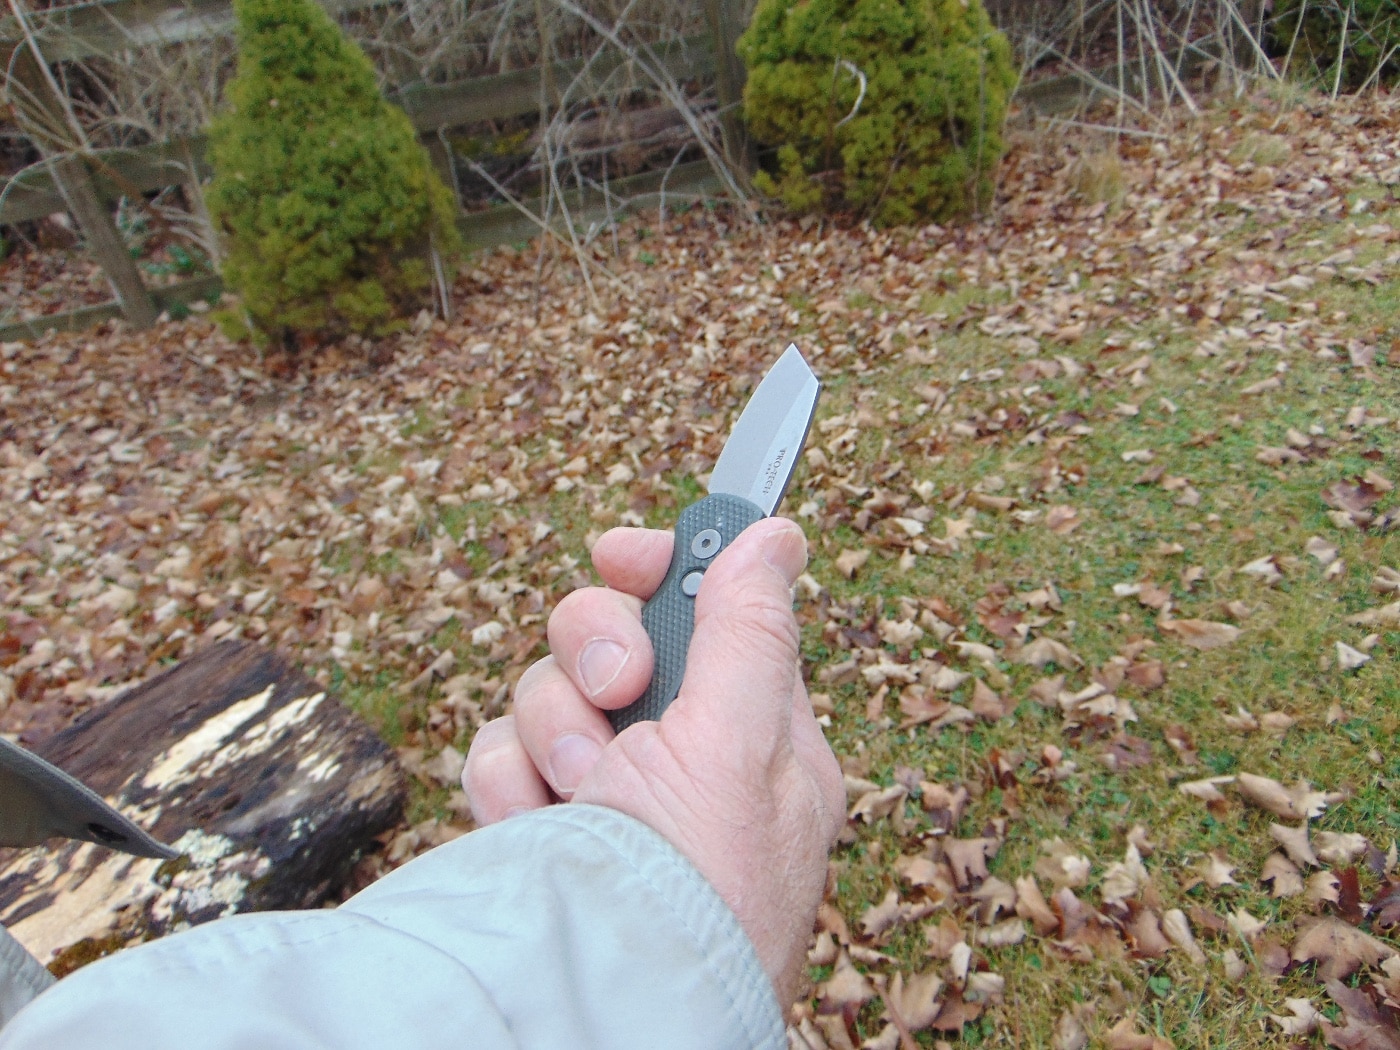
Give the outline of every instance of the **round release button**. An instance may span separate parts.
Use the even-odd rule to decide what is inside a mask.
[[[690,597],[694,597],[698,594],[703,576],[703,570],[695,569],[686,574],[681,581],[681,589],[684,594]]]

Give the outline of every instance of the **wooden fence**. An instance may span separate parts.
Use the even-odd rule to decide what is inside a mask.
[[[139,328],[153,323],[162,311],[219,294],[219,278],[206,275],[159,289],[148,289],[112,220],[114,202],[207,176],[201,137],[125,149],[103,150],[89,157],[55,156],[48,165],[33,167],[0,189],[0,224],[13,224],[65,210],[73,215],[118,296],[113,302],[0,327],[0,340],[37,337],[47,330],[75,330],[121,314]],[[0,61],[34,96],[45,99],[60,121],[62,100],[55,97],[45,73],[24,44],[29,33],[50,62],[116,55],[135,46],[209,39],[233,32],[230,0],[103,0],[32,14],[24,27],[12,16],[0,20]],[[568,83],[583,69],[583,60],[572,60],[444,85],[417,86],[389,95],[405,110],[440,164],[446,162],[439,137],[444,130],[489,120],[503,120],[537,112],[544,84]],[[707,32],[653,49],[665,74],[677,82],[712,78],[720,101],[726,158],[738,168],[752,163],[736,116],[742,88],[742,69],[733,48],[741,29],[740,0],[704,0]],[[612,182],[607,193],[582,187],[564,195],[563,203],[576,223],[614,216],[618,198],[638,206],[668,194],[685,197],[723,192],[720,179],[709,162],[701,160]],[[475,248],[527,239],[541,227],[540,202],[527,202],[527,212],[512,204],[462,215],[459,221],[467,246]],[[1044,113],[1069,110],[1092,98],[1098,87],[1085,78],[1070,77],[1028,86],[1017,95],[1023,107]],[[400,0],[321,0],[332,16],[392,4]],[[622,55],[607,55],[593,62],[589,72],[601,80],[627,60]]]

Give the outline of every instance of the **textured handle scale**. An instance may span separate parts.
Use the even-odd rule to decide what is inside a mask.
[[[694,621],[694,595],[686,593],[685,581],[695,573],[703,573],[721,550],[725,549],[744,529],[766,516],[758,506],[743,498],[726,494],[712,494],[686,508],[677,520],[673,558],[664,581],[642,610],[641,619],[654,647],[654,669],[651,683],[642,697],[628,707],[608,713],[610,722],[618,733],[637,721],[658,720],[677,694],[684,676]],[[708,529],[718,533],[718,542],[702,536]]]

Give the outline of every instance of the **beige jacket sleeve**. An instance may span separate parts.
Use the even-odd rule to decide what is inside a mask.
[[[266,913],[224,919],[96,962],[57,983],[0,1030],[0,1050],[186,1050],[311,1048],[425,1050],[476,1048],[639,1050],[784,1050],[783,1020],[770,982],[732,912],[691,865],[655,832],[629,817],[598,807],[561,804],[482,829],[413,860],[334,911]]]

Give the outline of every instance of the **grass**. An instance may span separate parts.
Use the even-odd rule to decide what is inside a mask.
[[[878,464],[906,456],[897,488],[906,493],[926,481],[940,495],[1000,477],[996,490],[1034,508],[1061,501],[1075,506],[1082,523],[1068,536],[979,510],[972,538],[952,558],[918,557],[908,572],[879,548],[857,580],[842,581],[828,558],[868,540],[850,524],[851,508],[822,507],[848,524],[816,530],[814,574],[831,584],[832,601],[898,618],[900,603],[940,597],[968,617],[965,638],[996,643],[971,614],[976,599],[997,592],[1023,611],[1015,596],[1053,580],[1064,604],[1050,629],[1092,668],[1101,665],[1133,637],[1148,638],[1167,667],[1167,688],[1145,694],[1123,687],[1138,715],[1127,731],[1145,740],[1146,765],[1113,771],[1102,766],[1104,739],[1064,736],[1060,713],[1024,700],[996,724],[940,731],[901,730],[892,692],[883,722],[867,720],[868,691],[862,682],[834,688],[833,744],[849,770],[887,786],[904,766],[974,796],[955,834],[971,837],[1003,822],[1005,837],[990,873],[1009,882],[1032,869],[1047,840],[1065,838],[1094,862],[1087,900],[1107,865],[1122,857],[1127,829],[1142,823],[1157,849],[1147,862],[1164,907],[1205,907],[1223,915],[1239,907],[1268,920],[1286,944],[1291,924],[1312,912],[1299,898],[1273,900],[1257,879],[1274,817],[1231,800],[1219,816],[1175,789],[1181,780],[1246,771],[1348,791],[1348,798],[1312,824],[1316,831],[1359,831],[1384,851],[1400,825],[1395,783],[1400,769],[1400,680],[1394,665],[1400,631],[1380,631],[1374,665],[1348,677],[1329,664],[1333,641],[1360,642],[1363,631],[1343,625],[1342,616],[1379,603],[1367,587],[1374,568],[1400,560],[1400,539],[1335,527],[1319,494],[1326,485],[1377,470],[1394,475],[1394,431],[1346,431],[1340,423],[1356,404],[1389,416],[1400,402],[1394,368],[1353,368],[1346,358],[1236,344],[1221,358],[1201,358],[1197,334],[1170,323],[1138,335],[1152,359],[1141,388],[1102,373],[1138,353],[1125,349],[1107,356],[1102,334],[1090,330],[1058,351],[1094,369],[1090,376],[1054,376],[1012,389],[1002,380],[953,386],[960,416],[1018,408],[1023,425],[928,451],[914,391],[933,380],[1018,366],[1005,344],[969,325],[939,335],[934,366],[895,362],[869,376],[829,382],[822,415],[870,414],[850,460]],[[1276,979],[1251,967],[1240,984],[1221,983],[1217,959],[1229,947],[1248,959],[1253,946],[1237,938],[1204,939],[1212,965],[1199,971],[1173,953],[1157,960],[1107,957],[1071,963],[1034,937],[1011,948],[978,950],[1016,993],[961,1036],[967,1045],[1050,1046],[1057,1018],[1076,1000],[1095,1004],[1104,1027],[1123,1012],[1182,1047],[1274,1046],[1279,1031],[1263,1021],[1289,994],[1326,1002],[1307,966]],[[1263,303],[1260,321],[1331,318],[1335,346],[1351,339],[1391,340],[1400,329],[1400,283],[1388,276],[1375,285],[1339,279]],[[851,920],[899,885],[889,861],[923,843],[876,826],[837,851],[839,908]],[[1158,613],[1112,593],[1112,585],[1146,580],[1168,588],[1176,616],[1231,620],[1224,603],[1239,600],[1249,609],[1240,643],[1212,652],[1194,653],[1157,630]],[[1375,215],[1308,221],[1271,260],[1280,271],[1324,259],[1355,238],[1358,223],[1400,226],[1375,187],[1362,185],[1348,197],[1382,204]],[[1021,441],[1037,422],[1072,407],[1092,428],[1058,455],[1062,486],[1050,496],[1037,493],[1048,457]],[[1000,291],[970,283],[922,295],[918,311],[948,319],[1000,307]],[[1270,469],[1255,453],[1317,427],[1337,445],[1313,462]],[[1044,744],[1057,744],[1079,771],[1049,789],[1028,784]],[[1251,134],[1230,155],[1237,163],[1279,164],[1290,155],[1286,138]],[[1186,480],[1199,497],[1193,506],[1143,476],[1146,463],[1122,459],[1129,450],[1152,450],[1151,464]],[[1191,874],[1202,856],[1221,849],[1238,867],[1234,882],[1212,891]],[[1283,711],[1296,720],[1282,735],[1234,730],[1223,715]],[[1312,535],[1335,543],[1346,571],[1331,580],[1303,548]],[[1042,672],[1000,660],[1004,696],[1025,697]],[[1239,573],[1240,566],[1270,554],[1279,559],[1284,578],[1271,586]],[[806,651],[833,660],[827,624],[816,618],[806,626]],[[1356,247],[1348,264],[1364,271],[1389,255],[1375,238]],[[1168,741],[1174,726],[1187,728],[1199,758],[1186,766]],[[920,969],[921,943],[897,938],[882,948]],[[1222,238],[1221,253],[1240,249],[1258,232],[1248,224]],[[884,1026],[877,1001],[856,1024],[863,1038]],[[1250,397],[1234,392],[1277,374],[1281,391]],[[999,755],[1019,774],[1008,783],[989,772]],[[922,811],[911,797],[905,819],[922,828]],[[934,509],[928,532],[937,535],[946,510]],[[1068,669],[1072,689],[1088,682],[1085,672]],[[1138,405],[1135,415],[1114,414],[1124,402]],[[1363,900],[1376,879],[1362,870]],[[970,681],[951,698],[968,701]]]
[[[783,509],[807,528],[818,594],[798,602],[807,668],[832,705],[828,738],[852,777],[915,784],[899,818],[852,824],[832,858],[833,903],[851,927],[892,889],[917,902],[895,865],[946,838],[923,809],[923,781],[968,792],[952,837],[999,839],[989,873],[1007,883],[1034,873],[1056,838],[1088,860],[1082,902],[1093,909],[1136,824],[1151,843],[1144,908],[1187,911],[1208,961],[1197,967],[1179,949],[1139,959],[1115,927],[1084,946],[1037,934],[1002,948],[974,943],[989,920],[981,902],[954,895],[929,917],[847,945],[876,979],[930,968],[924,929],[951,916],[974,945],[975,965],[1005,977],[1007,994],[959,1032],[916,1032],[918,1046],[1052,1047],[1060,1020],[1074,1010],[1096,1047],[1120,1019],[1185,1046],[1261,1050],[1285,1038],[1267,1018],[1296,995],[1337,1016],[1310,964],[1273,976],[1260,961],[1287,949],[1312,909],[1301,895],[1275,900],[1259,880],[1274,820],[1227,785],[1214,807],[1179,791],[1182,782],[1249,772],[1347,793],[1311,829],[1363,834],[1384,854],[1400,827],[1400,630],[1376,629],[1370,663],[1351,674],[1336,667],[1336,642],[1363,647],[1370,632],[1345,620],[1394,598],[1370,589],[1379,566],[1400,567],[1397,533],[1339,527],[1322,492],[1375,471],[1398,484],[1400,220],[1384,150],[1400,126],[1386,99],[1330,106],[1231,100],[1169,142],[1124,140],[1098,174],[1072,166],[1095,149],[1059,140],[1016,147],[995,217],[957,227],[891,231],[778,223],[757,229],[698,212],[669,222],[609,265],[626,289],[601,317],[586,316],[566,266],[550,267],[541,287],[535,250],[483,258],[454,325],[424,334],[377,375],[332,347],[293,384],[250,380],[231,418],[185,359],[247,363],[200,318],[170,327],[201,355],[171,355],[170,374],[149,372],[149,347],[87,334],[13,361],[16,397],[56,417],[13,434],[0,534],[0,579],[65,652],[174,659],[215,620],[249,623],[230,586],[276,593],[259,636],[313,667],[396,748],[467,747],[474,721],[501,712],[522,669],[543,653],[547,612],[587,575],[589,539],[616,523],[668,526],[692,500],[753,375],[791,338],[808,351],[826,386],[806,457]],[[904,726],[898,684],[882,696],[860,671],[924,659],[969,673],[1007,702],[1004,717],[944,727]],[[180,600],[168,619],[133,610],[130,635],[103,636],[78,603],[101,590],[103,551],[153,567],[181,543],[198,559],[187,580],[142,589],[143,604]],[[52,371],[61,366],[129,390],[133,433],[152,404],[179,469],[114,464],[78,418],[106,419],[112,407]],[[1072,724],[1047,680],[1074,694],[1099,675],[1135,715],[1122,724]],[[1148,584],[1170,599],[1172,616],[1241,627],[1235,643],[1205,652],[1186,647],[1139,598]],[[180,525],[159,535],[130,528],[111,508],[138,506],[154,484]],[[416,781],[411,819],[456,820],[446,788]],[[1270,924],[1253,942],[1206,925],[1240,908]],[[1121,654],[1162,664],[1161,688],[1118,680]],[[990,648],[988,664],[937,640],[931,615],[959,621],[957,639]],[[1032,667],[1016,658],[1026,640],[1059,642],[1064,666]],[[852,1017],[857,1045],[885,1028],[878,995]],[[420,674],[449,653],[459,701]],[[885,644],[881,621],[923,623],[918,642]],[[1305,548],[1311,536],[1336,546],[1342,570],[1330,574]],[[1305,462],[1261,462],[1261,452],[1312,440]],[[242,414],[250,392],[278,407],[275,427]],[[1217,850],[1234,881],[1208,886],[1201,866]],[[16,472],[42,454],[52,475],[33,486]],[[373,611],[353,597],[372,577],[385,587]],[[1241,568],[1271,556],[1279,574],[1271,583]],[[858,549],[871,557],[848,579],[837,558]],[[1380,880],[1356,861],[1363,902]],[[1247,725],[1270,714],[1293,719],[1273,732]],[[823,676],[850,660],[858,673],[839,685]],[[472,640],[493,619],[507,628],[495,642]],[[243,477],[216,474],[229,458],[249,466]],[[408,469],[425,458],[442,465],[430,479]],[[23,688],[67,689],[57,674]],[[947,696],[971,704],[971,679]]]

